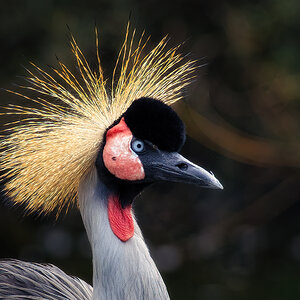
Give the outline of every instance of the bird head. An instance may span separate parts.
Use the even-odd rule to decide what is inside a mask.
[[[179,154],[186,138],[184,124],[173,109],[159,100],[144,97],[133,101],[127,110],[105,131],[101,148],[97,156],[96,167],[100,181],[109,187],[110,193],[107,198],[108,206],[108,217],[111,228],[116,237],[125,242],[134,236],[134,224],[131,209],[131,205],[136,195],[149,184],[158,181],[170,181],[197,184],[203,187],[216,188],[223,188],[213,174],[191,162]]]
[[[150,98],[142,98],[134,101],[122,116],[111,125],[105,132],[102,146],[96,162],[98,173],[101,179],[110,183],[115,187],[121,187],[124,194],[124,187],[129,186],[132,192],[134,185],[137,192],[148,184],[157,181],[165,181],[180,182],[196,184],[202,187],[220,189],[222,186],[212,173],[207,172],[206,170],[184,158],[179,152],[184,144],[186,137],[184,124],[174,110],[169,106],[158,100]],[[128,199],[121,194],[122,207],[132,202],[132,196]]]

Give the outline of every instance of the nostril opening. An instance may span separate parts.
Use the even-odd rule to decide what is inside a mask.
[[[180,163],[176,165],[180,170],[187,170],[188,169],[188,165],[185,163]]]

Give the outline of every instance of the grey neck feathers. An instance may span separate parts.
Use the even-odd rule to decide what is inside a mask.
[[[80,209],[84,225],[91,245],[93,257],[93,300],[139,300],[146,299],[165,300],[169,299],[168,293],[166,287],[145,243],[140,229],[134,219],[135,232],[134,236],[126,242],[122,242],[115,236],[110,227],[107,211],[107,199],[111,192],[108,189],[99,179],[96,170],[93,170],[81,184],[79,191],[79,201]]]

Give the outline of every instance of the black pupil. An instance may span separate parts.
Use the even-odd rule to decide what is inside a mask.
[[[142,147],[141,143],[138,143],[137,146],[137,148],[141,148]]]

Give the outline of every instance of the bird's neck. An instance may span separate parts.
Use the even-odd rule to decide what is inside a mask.
[[[146,299],[167,300],[169,297],[164,283],[160,275],[145,243],[141,232],[132,214],[133,230],[133,236],[126,241],[121,241],[113,231],[109,218],[109,198],[118,196],[99,180],[96,170],[93,170],[82,183],[79,190],[79,204],[82,217],[88,236],[91,245],[93,257],[93,300],[123,300],[127,299],[134,300]]]

